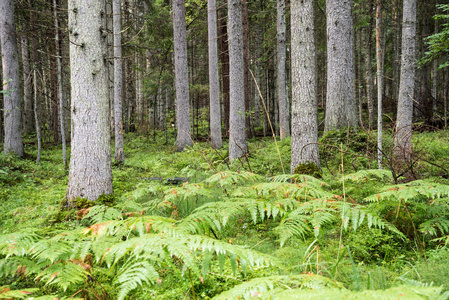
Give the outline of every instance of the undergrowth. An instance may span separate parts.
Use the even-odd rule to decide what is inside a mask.
[[[374,170],[375,162],[369,156],[360,154],[371,147],[367,133],[351,142],[346,133],[331,133],[322,138],[333,151],[344,151],[344,163],[351,171],[342,176],[337,162],[328,155],[321,178],[303,174],[287,175],[281,171],[290,164],[289,140],[278,143],[282,164],[272,140],[250,141],[248,157],[229,165],[226,148],[215,150],[204,144],[196,144],[182,152],[175,152],[173,147],[153,143],[148,137],[128,134],[126,142],[127,154],[125,164],[113,166],[115,201],[83,202],[71,211],[60,212],[67,182],[67,172],[63,167],[59,148],[45,147],[41,163],[34,164],[35,149],[28,148],[28,157],[22,161],[10,156],[0,156],[0,196],[4,215],[0,222],[0,298],[65,299],[69,297],[87,299],[360,299],[396,299],[401,296],[410,299],[448,299],[449,187],[444,177],[427,177],[396,185],[391,170]],[[446,167],[446,150],[433,149],[430,141],[425,152],[433,164],[420,161],[415,167],[423,174],[434,174]],[[422,142],[433,137],[426,132],[416,137]]]

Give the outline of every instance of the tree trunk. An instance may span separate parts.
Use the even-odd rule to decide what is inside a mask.
[[[229,157],[231,161],[243,156],[247,151],[247,144],[245,128],[245,104],[244,81],[243,39],[242,18],[242,5],[241,0],[228,0],[228,26],[229,48],[230,76],[230,126],[229,149]]]
[[[413,105],[415,81],[415,64],[416,60],[415,56],[416,18],[416,0],[404,0],[403,9],[402,40],[401,70],[399,92],[397,116],[395,142],[395,154],[397,159],[410,161],[412,148],[411,142],[412,132]]]
[[[373,76],[371,56],[372,48],[372,43],[371,39],[372,33],[372,21],[371,14],[372,8],[371,1],[369,1],[368,6],[369,22],[364,29],[364,36],[365,38],[364,43],[365,49],[364,53],[366,89],[367,102],[368,114],[368,127],[370,130],[373,126],[374,118],[374,99],[373,94],[374,80]]]
[[[277,0],[277,91],[279,111],[279,118],[280,138],[283,139],[290,136],[289,117],[289,109],[287,97],[286,82],[286,35],[285,12],[285,0]]]
[[[228,42],[227,25],[225,20],[225,16],[220,8],[220,10],[218,10],[219,22],[220,36],[219,34],[220,52],[221,67],[222,87],[223,111],[223,116],[225,128],[225,136],[229,136],[229,117],[230,105],[229,98],[230,94],[229,85],[229,55]]]
[[[189,84],[187,58],[186,26],[185,19],[185,6],[184,1],[178,0],[174,0],[173,3],[174,48],[175,62],[175,75],[176,97],[176,116],[177,134],[176,145],[178,151],[182,151],[187,146],[192,144],[191,136],[190,115],[189,90]]]
[[[314,0],[305,0],[303,1],[292,1],[291,12],[291,26],[292,52],[291,57],[292,79],[292,139],[291,162],[291,173],[293,173],[298,164],[302,163],[311,162],[320,167],[318,143],[317,102],[316,46],[315,39],[315,21]]]
[[[42,146],[41,130],[40,123],[40,115],[39,110],[38,95],[37,80],[36,69],[34,66],[33,75],[33,79],[34,99],[34,115],[36,132],[37,146],[37,154],[36,163],[39,163],[41,158]]]
[[[112,182],[108,92],[106,73],[106,49],[105,45],[107,36],[105,30],[105,9],[103,1],[78,0],[69,0],[69,24],[71,80],[71,93],[72,133],[70,167],[67,194],[68,205],[72,205],[72,200],[78,197],[86,198],[92,201],[104,194],[113,194]]]
[[[32,97],[32,78],[30,64],[29,46],[28,37],[24,35],[21,39],[22,59],[23,69],[24,93],[23,118],[23,133],[29,133],[33,131],[33,120]]]
[[[376,17],[376,52],[377,74],[377,100],[378,104],[377,121],[377,144],[378,152],[377,156],[378,164],[378,168],[382,170],[383,164],[382,162],[383,158],[383,148],[382,144],[383,126],[383,66],[383,57],[384,57],[382,48],[383,44],[382,39],[382,0],[377,0]]]
[[[354,84],[353,40],[352,4],[352,0],[326,0],[327,30],[327,87],[326,108],[325,131],[348,127],[357,128],[357,111],[355,99]]]
[[[59,40],[59,30],[57,9],[56,0],[53,0],[54,17],[55,35],[56,62],[57,64],[57,84],[59,109],[58,112],[60,128],[63,156],[63,160],[64,167],[65,169],[67,166],[66,141],[64,124],[65,124],[63,109],[64,107],[63,99],[62,82],[62,73],[61,58],[61,54]]]
[[[209,82],[210,88],[209,92],[210,100],[210,121],[211,143],[213,148],[221,148],[222,146],[220,101],[219,88],[218,56],[217,43],[217,23],[216,0],[208,0],[208,42],[209,64]]]
[[[242,0],[242,19],[243,41],[243,58],[244,66],[243,64],[244,78],[244,87],[245,109],[245,121],[246,133],[247,137],[251,138],[251,130],[250,130],[252,122],[251,118],[250,109],[249,84],[249,42],[249,36],[248,13],[248,9],[247,0]]]
[[[122,95],[123,73],[121,37],[121,0],[113,0],[113,15],[114,51],[114,119],[115,123],[114,125],[115,147],[115,160],[123,164],[125,158],[124,155],[124,140],[123,133],[122,110]]]
[[[3,75],[3,90],[7,91],[4,95],[4,105],[3,109],[4,115],[4,127],[5,131],[4,142],[4,152],[7,153],[11,152],[16,154],[17,156],[22,157],[24,153],[22,135],[22,124],[21,120],[22,116],[21,108],[22,100],[19,72],[19,56],[17,44],[16,32],[14,18],[15,12],[13,0],[2,0],[0,3],[0,33]]]

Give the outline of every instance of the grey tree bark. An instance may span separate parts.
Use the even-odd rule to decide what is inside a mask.
[[[122,61],[121,32],[121,0],[113,0],[113,22],[114,44],[114,122],[115,150],[115,159],[119,162],[123,163],[125,158],[124,155],[124,142],[123,133],[122,110],[122,86],[123,82]]]
[[[187,57],[186,25],[185,16],[185,3],[181,0],[173,0],[173,15],[174,37],[174,49],[175,71],[176,104],[176,118],[177,134],[176,145],[178,151],[182,151],[186,146],[192,145],[191,135],[190,118],[189,87],[189,83]]]
[[[55,35],[56,63],[57,61],[57,82],[58,98],[59,108],[58,113],[60,126],[61,142],[62,142],[63,160],[64,168],[68,167],[67,166],[66,141],[64,124],[65,126],[64,113],[64,107],[62,85],[62,75],[61,56],[59,42],[59,30],[57,10],[56,0],[53,0],[54,17]]]
[[[285,12],[285,0],[277,0],[277,91],[279,110],[279,116],[280,138],[283,139],[290,136],[289,115],[289,107],[287,98],[286,81],[286,35]]]
[[[22,113],[21,109],[22,99],[19,72],[19,56],[14,18],[15,12],[13,0],[2,0],[0,3],[0,33],[2,61],[3,79],[3,89],[8,92],[4,95],[4,128],[5,132],[4,141],[4,152],[7,153],[11,152],[16,154],[17,156],[22,157],[24,153],[23,149],[22,130]]]
[[[320,168],[319,150],[318,145],[317,100],[317,76],[316,71],[317,67],[316,54],[315,31],[315,17],[314,0],[293,0],[291,3],[291,45],[292,49],[291,58],[292,84],[292,136],[291,159],[291,174],[300,163],[313,162]]]
[[[209,62],[209,81],[210,89],[209,87],[210,103],[210,119],[211,141],[212,147],[217,148],[222,148],[221,117],[220,110],[219,79],[218,61],[217,30],[217,21],[216,0],[208,0],[208,40]]]
[[[401,65],[400,80],[398,104],[397,115],[395,139],[395,154],[397,159],[402,160],[409,160],[411,156],[412,147],[411,143],[412,131],[413,107],[415,80],[415,71],[416,59],[415,55],[416,19],[416,0],[404,0],[403,5],[402,41],[402,48]]]
[[[23,70],[23,75],[24,89],[23,98],[24,96],[23,103],[23,133],[29,133],[33,131],[33,124],[32,93],[32,79],[30,63],[29,45],[29,41],[27,36],[23,35],[21,38],[22,62]]]
[[[40,113],[39,109],[38,96],[37,79],[36,68],[34,68],[33,73],[33,77],[34,107],[34,115],[36,132],[37,146],[37,154],[36,163],[39,163],[41,158],[42,148],[42,142],[40,122]]]
[[[247,143],[245,129],[245,109],[244,82],[243,59],[243,40],[242,17],[242,5],[240,0],[228,0],[228,25],[229,47],[230,75],[230,126],[229,149],[229,157],[231,161],[243,156],[247,151]]]
[[[368,126],[370,130],[373,126],[374,118],[374,97],[373,93],[374,83],[374,78],[373,74],[371,57],[372,47],[372,43],[371,38],[372,34],[371,21],[371,12],[370,15],[370,21],[368,25],[364,29],[364,45],[365,47],[364,52],[365,72],[366,90],[368,113]],[[371,3],[368,3],[368,11],[372,11]]]
[[[327,32],[327,87],[326,106],[325,131],[347,127],[357,128],[357,111],[355,98],[354,83],[353,36],[352,5],[352,0],[326,0]]]
[[[377,100],[378,104],[377,119],[377,144],[378,152],[377,156],[378,164],[378,168],[381,169],[383,168],[383,147],[382,143],[383,129],[383,66],[384,60],[383,62],[384,54],[383,56],[382,29],[382,0],[376,0],[376,51],[377,75]]]
[[[70,166],[67,195],[68,205],[75,197],[84,197],[90,200],[96,200],[100,195],[113,193],[112,182],[108,92],[106,73],[106,49],[105,45],[107,37],[105,30],[105,7],[103,1],[80,0],[68,0],[70,50],[71,80],[71,98],[72,134]]]

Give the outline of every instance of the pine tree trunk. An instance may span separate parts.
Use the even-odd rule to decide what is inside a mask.
[[[106,26],[105,19],[105,9],[103,1],[80,0],[69,0],[69,25],[70,35],[71,97],[72,133],[70,167],[67,194],[68,205],[72,205],[71,201],[77,197],[83,197],[92,201],[104,194],[113,194],[112,183],[111,158],[109,120],[109,105],[106,72],[106,44],[107,35],[104,30]]]
[[[326,0],[327,32],[327,87],[326,108],[325,131],[348,127],[357,128],[357,111],[355,99],[354,84],[353,36],[352,7],[352,0]]]
[[[57,64],[57,80],[58,100],[59,108],[58,113],[60,128],[63,156],[63,160],[64,168],[68,167],[67,166],[66,141],[64,124],[65,124],[63,109],[64,105],[62,85],[62,73],[61,58],[61,54],[59,40],[59,29],[58,20],[57,7],[56,0],[53,0],[54,17],[55,35],[56,62]]]
[[[316,46],[315,39],[315,21],[314,0],[305,0],[303,1],[292,1],[291,12],[292,58],[291,56],[292,79],[292,139],[291,162],[291,172],[293,173],[296,167],[301,163],[311,162],[320,167],[318,143],[317,102]]]
[[[187,146],[192,144],[191,137],[190,114],[189,91],[189,81],[188,74],[187,53],[186,29],[185,16],[185,6],[184,1],[178,0],[174,0],[173,3],[174,48],[175,62],[175,75],[176,97],[176,116],[177,134],[176,145],[178,151],[182,151]]]
[[[402,36],[401,74],[400,81],[398,105],[396,126],[395,145],[395,154],[397,159],[410,161],[412,148],[411,142],[412,132],[413,106],[415,81],[415,65],[416,59],[415,55],[416,21],[416,0],[404,0],[403,13]]]
[[[286,82],[286,35],[285,12],[285,0],[277,0],[277,91],[279,111],[279,118],[280,138],[283,139],[290,136],[289,115],[289,109],[287,97]]]
[[[377,156],[378,164],[378,168],[382,170],[383,164],[383,147],[382,143],[383,129],[383,57],[384,57],[382,48],[383,44],[382,39],[382,0],[377,0],[376,17],[376,52],[377,74],[377,99],[378,103],[377,120],[377,144],[378,152]]]
[[[251,130],[250,130],[252,122],[251,118],[250,109],[249,84],[249,36],[248,13],[248,9],[247,0],[242,0],[242,19],[243,41],[243,58],[244,66],[243,64],[244,78],[244,86],[245,108],[245,120],[246,134],[248,138],[251,138]]]
[[[243,43],[242,14],[242,7],[241,0],[228,0],[228,26],[229,48],[230,78],[230,126],[229,149],[229,157],[231,161],[245,155],[247,148],[247,144],[245,128],[245,106],[244,83],[244,76]]]
[[[225,136],[229,136],[229,117],[230,105],[229,98],[230,94],[229,89],[229,55],[228,42],[227,25],[225,20],[225,16],[222,9],[218,9],[219,23],[219,28],[220,32],[219,36],[220,50],[221,70],[222,84],[223,113],[223,119],[225,127]]]
[[[4,128],[5,132],[4,141],[4,153],[14,153],[21,158],[24,153],[22,135],[22,113],[21,109],[22,99],[19,73],[19,56],[14,18],[15,13],[13,0],[2,0],[0,3],[0,32],[3,78],[3,90],[8,91],[4,95],[4,105],[3,109],[4,117]]]
[[[374,118],[374,98],[373,96],[374,80],[372,68],[371,54],[372,50],[372,43],[371,39],[372,33],[372,25],[371,10],[372,12],[371,0],[368,4],[369,18],[369,24],[364,29],[364,44],[365,48],[364,54],[365,70],[366,90],[368,113],[368,126],[370,130],[373,126]]]
[[[39,163],[41,158],[42,146],[41,128],[40,125],[40,115],[39,110],[38,95],[37,80],[36,67],[34,67],[33,73],[33,77],[34,107],[34,115],[36,132],[37,146],[37,154],[36,163]]]
[[[124,155],[124,144],[122,114],[122,100],[123,68],[122,57],[121,34],[121,0],[113,0],[112,6],[113,15],[114,51],[114,102],[114,120],[115,154],[114,156],[116,161],[123,163],[125,158]]]
[[[24,35],[21,38],[22,60],[23,68],[24,95],[23,116],[23,133],[29,133],[33,131],[33,120],[32,97],[32,78],[30,64],[29,46],[28,37]]]
[[[210,101],[210,121],[211,143],[214,148],[222,148],[221,121],[220,103],[219,86],[218,58],[217,41],[217,23],[216,0],[208,0],[208,42],[209,64],[209,83],[210,87],[209,91]]]

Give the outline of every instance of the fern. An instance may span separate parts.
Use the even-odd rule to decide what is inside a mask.
[[[271,295],[270,291],[273,291],[275,288],[288,289],[296,288],[317,290],[325,288],[332,288],[332,290],[339,290],[344,286],[340,283],[318,275],[300,274],[302,275],[269,276],[271,277],[256,278],[238,285],[227,291],[213,298],[214,300],[229,299],[258,299],[258,298]],[[277,297],[273,299],[278,299]]]
[[[368,170],[361,170],[351,174],[347,174],[347,175],[341,177],[340,181],[350,181],[358,183],[361,183],[373,180],[385,182],[391,182],[393,181],[393,177],[391,171],[383,169],[370,169]]]
[[[365,201],[372,202],[384,200],[388,199],[401,200],[405,202],[415,200],[423,200],[436,199],[444,197],[449,197],[449,186],[420,180],[419,180],[406,184],[396,185],[384,188],[382,192],[365,198]]]
[[[0,299],[22,299],[27,297],[31,294],[38,291],[38,289],[34,288],[30,289],[14,290],[9,289],[11,288],[5,287],[1,287],[0,285]]]
[[[144,284],[150,284],[150,282],[154,282],[158,279],[159,275],[152,265],[145,260],[137,260],[137,262],[134,258],[128,260],[121,268],[118,273],[116,281],[120,286],[120,291],[118,295],[117,299],[120,300],[124,299],[131,291]]]
[[[263,180],[261,176],[253,173],[247,172],[241,172],[223,171],[215,174],[202,182],[211,186],[229,187],[233,186],[237,184],[243,184],[252,183]]]

